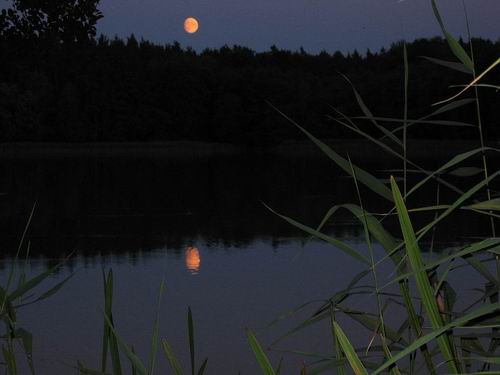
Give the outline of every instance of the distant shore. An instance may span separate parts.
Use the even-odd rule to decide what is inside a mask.
[[[296,141],[288,140],[277,145],[265,148],[251,148],[232,144],[188,141],[152,142],[80,143],[0,143],[0,158],[8,159],[29,158],[60,158],[83,157],[130,157],[151,158],[174,157],[198,157],[222,155],[232,155],[244,153],[265,153],[283,155],[292,155],[296,154],[313,155],[321,151],[311,142],[307,140]],[[479,147],[477,140],[408,140],[408,156],[420,159],[433,158],[438,158],[455,155]],[[348,153],[352,156],[367,156],[378,159],[392,156],[375,144],[367,140],[355,139],[325,140],[338,154],[344,155]],[[500,141],[487,143],[492,147],[500,147]],[[392,148],[398,151],[398,146],[393,144]]]

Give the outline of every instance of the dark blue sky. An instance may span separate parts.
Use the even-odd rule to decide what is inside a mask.
[[[258,50],[265,50],[275,43],[279,48],[296,49],[302,46],[309,52],[317,52],[323,49],[330,51],[351,51],[357,49],[362,53],[368,48],[375,50],[401,39],[411,40],[417,37],[426,37],[441,34],[432,12],[430,0],[147,0],[102,0],[101,7],[105,17],[99,24],[99,31],[111,36],[126,36],[131,33],[159,43],[169,43],[177,39],[183,46],[189,45],[199,50],[205,47],[219,47],[225,44],[239,44]],[[500,0],[466,0],[472,31],[475,36],[487,37],[495,40],[500,37]],[[450,32],[457,36],[467,34],[461,0],[437,0],[441,11]],[[194,35],[187,35],[182,29],[183,21],[186,16],[195,16],[200,22],[200,31]]]

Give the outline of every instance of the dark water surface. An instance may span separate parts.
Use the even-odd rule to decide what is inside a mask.
[[[146,360],[158,288],[164,275],[166,287],[162,305],[160,336],[168,338],[185,365],[189,364],[186,322],[186,308],[191,305],[195,318],[198,360],[209,356],[209,374],[257,374],[257,364],[246,342],[243,328],[251,327],[265,346],[314,310],[314,305],[299,316],[266,329],[266,324],[284,312],[306,301],[326,298],[345,287],[363,265],[323,242],[312,241],[264,207],[263,202],[283,213],[312,226],[317,225],[328,208],[336,203],[358,203],[352,180],[321,154],[309,155],[234,155],[202,157],[148,158],[16,158],[0,161],[0,222],[4,271],[9,268],[33,204],[38,201],[23,250],[30,244],[29,271],[34,274],[58,262],[73,251],[72,257],[47,284],[51,285],[74,272],[73,277],[63,289],[49,300],[20,310],[19,322],[34,334],[35,362],[41,374],[76,373],[72,368],[78,359],[91,367],[98,368],[102,330],[102,287],[101,266],[112,267],[115,275],[114,309],[118,331]],[[440,226],[436,238],[442,247],[467,242],[469,237],[485,234],[487,222],[458,216],[454,222]],[[276,345],[276,349],[291,349],[328,354],[332,352],[327,322]],[[325,230],[366,253],[362,228],[344,211]],[[363,190],[364,206],[374,212],[385,212],[391,205]],[[431,184],[411,202],[415,206],[434,204],[437,187]],[[344,319],[341,324],[360,345],[369,336],[354,323]],[[401,168],[398,164],[376,163],[374,158],[366,158],[362,165],[371,170]],[[292,355],[286,361],[286,373],[298,373],[304,358]],[[391,279],[390,268],[381,264],[382,283]],[[466,284],[477,276],[463,272],[460,282]],[[158,369],[166,369],[166,361],[160,352]],[[398,224],[389,217],[387,227],[395,232]],[[455,198],[443,189],[442,202]],[[366,303],[355,300],[353,306],[367,309]],[[273,351],[272,357],[276,364],[282,353]],[[425,222],[430,217],[418,216],[415,223]],[[430,168],[439,165],[438,161],[426,162]],[[378,256],[382,256],[381,248],[374,246]],[[389,172],[378,172],[386,179]]]

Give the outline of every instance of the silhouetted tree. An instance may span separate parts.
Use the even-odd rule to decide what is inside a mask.
[[[96,23],[103,16],[97,7],[100,0],[12,0],[10,8],[2,10],[0,14],[0,36],[6,38],[35,39],[49,39],[57,42],[72,43],[86,43],[94,39],[96,34]]]
[[[258,147],[275,144],[285,139],[302,138],[302,134],[269,106],[268,101],[321,138],[356,138],[356,133],[332,120],[326,115],[338,116],[331,106],[347,115],[363,115],[350,86],[339,73],[347,75],[374,115],[384,117],[401,117],[404,104],[404,87],[403,44],[397,42],[385,50],[373,51],[364,55],[354,52],[348,56],[338,51],[332,54],[324,51],[317,55],[308,54],[304,50],[288,51],[276,48],[263,52],[256,52],[243,46],[229,46],[197,52],[184,48],[178,43],[159,45],[131,36],[125,40],[101,36],[93,43],[40,43],[37,35],[23,37],[19,35],[13,39],[0,39],[0,141],[60,141],[69,142],[128,141],[165,141],[185,139],[235,143]],[[450,85],[466,83],[470,76],[436,65],[418,56],[431,56],[446,60],[455,58],[442,38],[416,40],[407,44],[410,76],[409,95],[409,119],[417,119],[432,111],[431,104],[450,95]],[[410,127],[409,136],[417,138],[477,138],[475,127],[448,128],[423,123]],[[500,139],[500,129],[497,125],[498,92],[485,89],[480,92],[483,128],[490,139]],[[500,43],[475,38],[473,45],[479,72],[499,56]],[[440,115],[443,119],[475,124],[477,120],[469,105]],[[375,136],[384,135],[370,122],[359,121],[360,129]],[[499,69],[489,72],[488,82],[500,82]],[[396,128],[399,123],[383,122],[385,126]]]

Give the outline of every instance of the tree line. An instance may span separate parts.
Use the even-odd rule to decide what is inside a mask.
[[[24,5],[25,1],[16,0],[13,7],[0,13],[0,139],[5,142],[20,141],[80,142],[197,140],[263,146],[275,144],[286,139],[302,138],[301,134],[278,112],[276,108],[318,136],[330,138],[355,138],[356,134],[332,119],[341,115],[358,116],[363,115],[346,76],[350,80],[375,116],[399,118],[403,117],[404,91],[403,41],[376,52],[329,53],[309,54],[302,49],[298,51],[281,50],[274,46],[264,52],[257,52],[242,46],[230,46],[198,52],[177,43],[159,45],[131,36],[125,39],[96,36],[95,24],[102,16],[97,9],[97,0],[39,1],[45,8],[35,11]],[[431,105],[455,92],[450,86],[468,83],[470,76],[435,64],[422,57],[427,56],[449,61],[453,60],[445,41],[440,38],[416,40],[407,44],[409,59],[409,85],[408,102],[410,119],[419,118],[434,110]],[[417,138],[476,138],[477,129],[465,127],[452,128],[421,124],[412,128],[407,136]],[[493,89],[481,90],[482,119],[488,139],[500,139],[500,132],[495,114],[499,101],[498,92]],[[499,57],[500,41],[473,39],[473,46],[478,68],[483,68]],[[477,120],[473,103],[444,114],[440,118],[475,124]],[[360,120],[359,126],[375,135],[377,130],[370,122]],[[494,83],[500,82],[500,74],[497,70],[490,73],[489,80]],[[397,122],[388,124],[397,128]],[[68,6],[54,6],[64,3]]]

